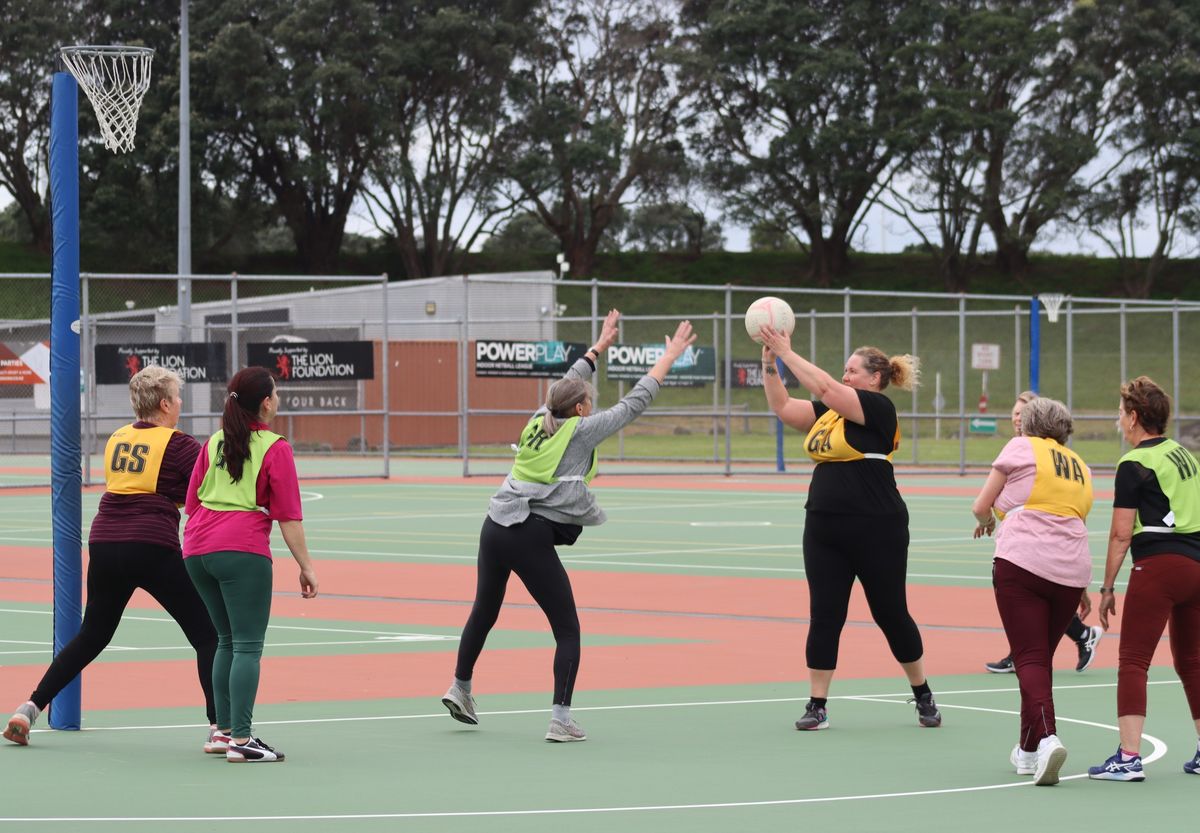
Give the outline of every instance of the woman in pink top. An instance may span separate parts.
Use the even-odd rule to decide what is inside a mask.
[[[318,585],[305,542],[298,482],[291,446],[268,428],[280,404],[273,376],[265,368],[251,367],[238,372],[229,383],[220,431],[211,436],[195,462],[184,507],[189,516],[184,532],[183,551],[185,566],[211,616],[218,634],[213,680],[218,728],[229,762],[267,762],[284,760],[284,754],[251,735],[252,713],[258,687],[260,660],[270,612],[272,581],[270,533],[273,520],[278,522],[283,538],[299,566],[301,597],[316,597]]]
[[[1052,656],[1077,607],[1085,617],[1091,606],[1086,590],[1092,571],[1085,520],[1092,503],[1091,473],[1080,457],[1064,445],[1073,429],[1071,414],[1061,402],[1038,397],[1027,404],[1021,414],[1021,435],[1010,440],[995,461],[985,485],[972,506],[977,523],[975,538],[995,532],[997,515],[1005,519],[997,534],[992,576],[996,601],[1014,659],[1021,692],[1021,735],[1009,759],[1019,774],[1034,774],[1036,785],[1054,785],[1068,753],[1057,737],[1052,692]]]

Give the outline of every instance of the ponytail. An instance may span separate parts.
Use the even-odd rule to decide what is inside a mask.
[[[553,383],[548,389],[545,404],[546,412],[542,418],[542,428],[547,436],[552,436],[573,413],[575,406],[589,398],[595,399],[595,394],[591,385],[576,378],[563,378]]]
[[[880,391],[887,388],[890,383],[904,390],[911,390],[918,386],[920,373],[918,357],[907,354],[890,357],[878,348],[867,346],[856,349],[853,353],[862,359],[864,367],[868,374],[880,373]]]
[[[250,367],[240,371],[229,381],[222,419],[223,445],[218,454],[218,464],[225,468],[234,483],[239,482],[243,476],[245,463],[250,457],[249,445],[252,422],[258,419],[263,401],[271,396],[275,387],[274,379],[267,369],[259,367]]]

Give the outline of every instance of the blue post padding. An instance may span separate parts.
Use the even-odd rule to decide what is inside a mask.
[[[1029,348],[1029,389],[1036,393],[1040,393],[1040,302],[1037,296],[1032,296],[1030,307]]]
[[[80,301],[78,117],[76,80],[68,73],[56,73],[53,77],[49,166],[52,214],[53,246],[51,308],[51,444],[54,612],[54,652],[56,656],[78,633],[82,616],[81,500],[80,339],[79,331]],[[77,677],[51,702],[50,725],[56,729],[80,729],[81,712],[81,685]]]
[[[775,421],[776,425],[776,463],[778,472],[784,472],[786,468],[784,450],[784,425],[781,419],[777,417]],[[776,367],[780,375],[780,379],[784,379],[784,366],[782,361],[776,358]]]

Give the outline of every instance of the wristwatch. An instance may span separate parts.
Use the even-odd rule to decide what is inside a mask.
[[[768,375],[777,375],[778,371],[774,365],[763,365],[763,372]]]
[[[1102,586],[1097,589],[1101,594],[1106,593],[1115,593],[1115,586],[1105,587]]]

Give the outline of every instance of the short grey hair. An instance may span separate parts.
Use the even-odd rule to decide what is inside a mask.
[[[162,400],[171,398],[173,394],[181,389],[182,380],[175,372],[159,366],[149,366],[136,373],[130,380],[129,384],[131,405],[136,416],[141,420],[147,420],[157,414]]]
[[[1073,431],[1073,418],[1067,407],[1060,401],[1040,396],[1026,404],[1020,415],[1022,435],[1052,439],[1064,445]]]

